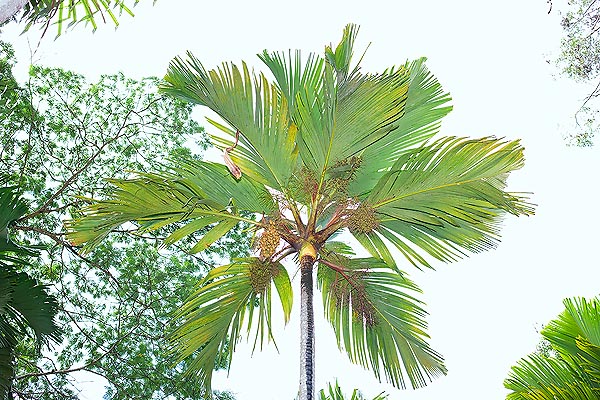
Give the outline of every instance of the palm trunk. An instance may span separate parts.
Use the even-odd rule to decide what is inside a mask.
[[[312,271],[315,258],[310,255],[305,255],[300,258],[301,282],[301,319],[300,372],[300,383],[299,400],[314,400],[315,396],[315,350],[313,296],[313,280]]]

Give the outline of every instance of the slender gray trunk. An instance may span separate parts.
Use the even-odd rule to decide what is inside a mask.
[[[315,396],[315,347],[314,324],[313,295],[313,271],[314,257],[307,255],[300,258],[301,282],[301,318],[300,325],[301,334],[300,357],[300,383],[299,400],[314,400]]]
[[[7,21],[16,14],[27,4],[28,0],[0,0],[0,25]]]

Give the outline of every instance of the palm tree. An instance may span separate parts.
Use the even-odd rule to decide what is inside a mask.
[[[9,225],[27,212],[25,203],[16,196],[12,188],[1,186],[0,191],[0,400],[8,399],[10,395],[12,380],[14,373],[15,350],[20,340],[32,335],[38,347],[50,340],[58,340],[59,331],[54,319],[58,309],[58,305],[55,298],[47,293],[46,289],[26,273],[18,271],[18,268],[28,266],[28,257],[37,254],[32,250],[16,244],[9,238]]]
[[[348,24],[337,47],[326,46],[324,58],[311,54],[303,63],[300,52],[259,54],[276,80],[271,84],[264,74],[251,72],[244,62],[241,67],[227,63],[209,72],[192,54],[172,61],[161,90],[176,97],[210,108],[225,121],[208,120],[223,133],[213,137],[215,145],[222,150],[226,166],[210,162],[178,161],[168,172],[139,174],[131,180],[111,180],[115,188],[107,200],[92,201],[80,217],[67,224],[72,242],[92,248],[113,229],[133,220],[141,233],[173,225],[179,227],[163,241],[166,246],[200,230],[200,237],[191,252],[201,252],[239,223],[255,233],[256,256],[237,260],[210,271],[178,312],[178,326],[172,335],[180,359],[195,355],[191,368],[208,390],[215,358],[230,336],[229,358],[246,323],[248,334],[255,328],[255,344],[271,337],[271,288],[276,287],[287,323],[292,305],[291,284],[282,260],[293,255],[300,270],[301,357],[300,400],[315,398],[313,294],[313,269],[317,264],[317,279],[327,317],[351,361],[372,369],[377,379],[383,376],[396,387],[405,388],[407,378],[415,388],[446,372],[441,356],[428,345],[422,303],[414,297],[419,290],[400,268],[392,253],[395,249],[417,267],[431,267],[431,259],[454,261],[467,253],[491,249],[498,240],[499,220],[506,212],[516,215],[533,213],[523,197],[504,191],[507,175],[524,164],[520,143],[489,138],[474,140],[452,137],[429,141],[439,131],[440,119],[452,109],[446,105],[450,98],[420,59],[376,74],[363,74],[358,65],[351,66],[357,27]],[[348,231],[371,256],[358,258],[351,247],[334,239],[341,231]]]
[[[520,360],[512,369],[504,384],[506,388],[512,391],[506,398],[510,400],[600,400],[600,299],[596,298],[589,301],[582,298],[564,299],[565,309],[558,318],[550,322],[540,333],[549,343],[552,351],[547,354],[534,353],[527,357]]]

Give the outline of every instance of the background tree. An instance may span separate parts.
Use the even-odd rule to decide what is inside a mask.
[[[107,0],[103,1],[87,0],[0,0],[0,26],[14,19],[25,24],[25,31],[35,24],[42,25],[44,34],[51,24],[57,26],[57,37],[62,34],[66,22],[67,27],[81,23],[89,24],[95,31],[99,22],[105,23],[112,22],[115,26],[119,26],[119,17],[124,13],[134,17],[131,7],[141,0]]]
[[[194,146],[198,152],[207,146],[203,129],[191,118],[191,107],[183,102],[164,97],[156,93],[157,78],[131,80],[121,74],[103,76],[93,84],[74,72],[31,66],[29,82],[17,83],[11,72],[15,62],[11,47],[3,42],[0,57],[0,82],[6,90],[0,90],[0,175],[31,201],[29,211],[16,219],[12,228],[24,243],[44,244],[43,257],[32,261],[26,270],[30,275],[47,284],[60,301],[58,316],[64,339],[54,351],[41,356],[29,342],[20,342],[17,348],[14,389],[22,399],[74,399],[81,388],[76,378],[79,371],[97,374],[107,380],[106,399],[149,399],[173,396],[179,399],[199,399],[202,394],[196,386],[178,378],[187,361],[173,368],[173,360],[165,351],[165,326],[190,285],[196,282],[211,265],[213,258],[221,260],[228,255],[244,256],[249,249],[231,243],[240,242],[241,230],[236,230],[220,241],[221,247],[190,257],[185,250],[191,243],[183,241],[168,251],[158,249],[155,244],[167,231],[141,237],[131,235],[125,228],[95,252],[84,256],[65,239],[62,223],[71,208],[82,205],[75,195],[100,195],[108,185],[101,176],[127,177],[130,170],[160,169],[164,159],[182,154],[189,158],[197,158],[186,145]],[[215,367],[227,366],[226,360],[220,360]],[[231,395],[223,392],[218,398],[229,399]]]
[[[441,118],[450,112],[449,97],[425,67],[423,58],[380,73],[363,74],[357,65],[351,65],[357,26],[349,25],[337,47],[326,46],[324,58],[311,54],[303,64],[300,53],[263,53],[259,55],[277,81],[271,84],[263,74],[252,74],[244,62],[241,67],[227,63],[209,72],[191,53],[187,60],[173,60],[161,89],[174,96],[210,108],[226,122],[211,121],[225,136],[212,138],[222,150],[226,166],[193,160],[177,160],[167,171],[141,174],[131,180],[112,179],[113,190],[105,200],[95,200],[83,210],[83,216],[68,222],[70,240],[77,244],[85,243],[88,251],[99,245],[110,232],[133,220],[140,235],[176,223],[186,223],[163,240],[168,246],[200,229],[211,228],[190,251],[202,251],[239,224],[248,225],[256,232],[256,257],[243,257],[209,271],[180,310],[173,338],[180,358],[194,357],[189,369],[208,390],[216,357],[230,337],[229,358],[245,325],[257,343],[272,337],[271,304],[272,286],[277,290],[286,321],[291,311],[291,284],[282,260],[293,254],[300,270],[301,356],[300,400],[314,400],[313,267],[317,265],[317,283],[323,294],[325,313],[350,360],[369,368],[398,387],[420,387],[446,371],[440,355],[428,346],[422,303],[414,297],[419,291],[391,257],[394,248],[416,266],[432,267],[427,256],[444,261],[455,261],[468,251],[477,252],[492,248],[498,240],[498,221],[506,212],[521,216],[534,212],[522,196],[504,191],[507,175],[524,164],[520,144],[489,138],[473,140],[452,137],[429,141],[438,131]],[[333,239],[341,231],[349,231],[371,255],[358,259],[350,247]]]
[[[569,0],[565,11],[561,12],[561,23],[564,33],[560,46],[561,51],[556,61],[562,73],[568,77],[576,81],[590,84],[593,88],[585,98],[575,116],[576,128],[575,132],[569,135],[569,141],[578,146],[585,147],[592,146],[595,134],[599,127],[597,122],[598,110],[595,100],[600,94],[600,2],[596,0]]]
[[[596,298],[588,301],[582,298],[564,299],[565,310],[558,318],[550,322],[541,332],[543,337],[550,345],[549,351],[534,353],[520,360],[512,370],[505,382],[505,387],[513,392],[507,396],[507,400],[552,400],[556,399],[573,400],[600,400],[600,301]]]

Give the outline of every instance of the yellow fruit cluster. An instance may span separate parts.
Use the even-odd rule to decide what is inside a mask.
[[[376,214],[375,210],[371,207],[364,203],[360,203],[356,209],[350,211],[347,220],[348,228],[353,232],[363,233],[367,233],[371,232],[379,226],[379,221]]]
[[[259,260],[255,260],[249,267],[250,277],[251,284],[254,292],[258,294],[262,294],[269,286],[273,278],[276,277],[279,272],[278,264],[276,264],[269,262],[263,262]]]
[[[258,246],[260,253],[260,258],[264,260],[272,256],[275,252],[280,243],[281,237],[277,230],[276,224],[273,221],[269,221],[268,225],[262,234],[259,239]]]

